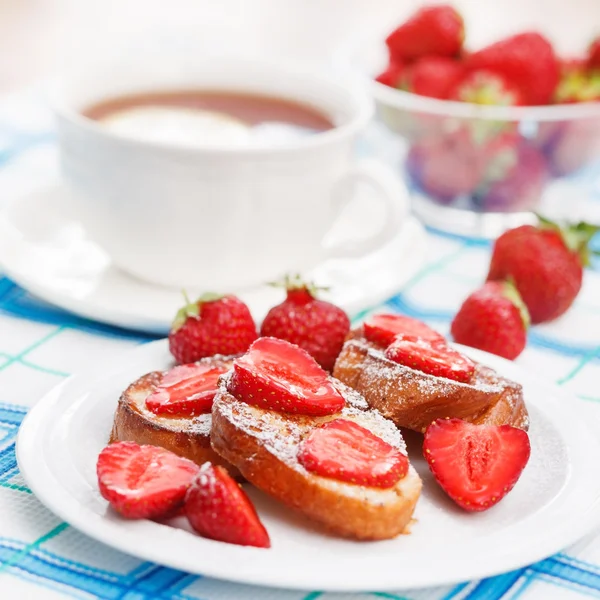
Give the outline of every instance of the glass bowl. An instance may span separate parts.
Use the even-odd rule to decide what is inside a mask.
[[[394,166],[404,178],[411,193],[414,212],[429,226],[461,234],[494,237],[507,228],[531,221],[533,211],[557,218],[588,218],[596,212],[590,205],[591,193],[600,191],[600,102],[532,107],[488,106],[434,99],[391,88],[375,81],[374,77],[385,69],[389,55],[383,39],[393,26],[345,47],[338,56],[344,64],[362,77],[375,100],[378,119],[392,141],[400,147],[400,158]],[[578,36],[567,41],[567,34],[556,46],[560,54],[583,52],[586,44],[593,36],[589,26]],[[489,42],[511,33],[510,27],[498,32],[488,27]],[[469,40],[469,7],[472,3],[463,8]],[[573,35],[574,23],[569,21],[566,33]],[[487,43],[480,31],[477,47]],[[585,0],[574,0],[574,6],[590,4]],[[526,29],[525,23],[516,25],[515,32]],[[554,22],[553,35],[561,30]]]

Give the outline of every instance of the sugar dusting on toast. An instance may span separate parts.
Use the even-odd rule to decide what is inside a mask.
[[[355,339],[353,343],[362,347],[371,358],[376,359],[364,365],[363,370],[371,375],[375,375],[392,383],[397,380],[397,373],[402,370],[406,379],[414,379],[423,395],[435,393],[442,395],[449,392],[449,388],[457,386],[467,388],[474,387],[481,391],[492,393],[499,393],[503,390],[498,379],[485,378],[481,376],[483,370],[490,370],[477,363],[474,377],[471,382],[464,383],[442,377],[427,374],[394,362],[385,357],[384,353],[361,340]]]
[[[344,495],[358,497],[367,502],[380,503],[398,499],[400,483],[386,491],[379,488],[369,488],[318,476],[305,470],[297,460],[298,447],[303,438],[316,426],[337,418],[343,418],[355,421],[406,455],[406,446],[400,432],[392,422],[384,417],[376,410],[368,408],[363,397],[340,382],[332,379],[333,383],[347,401],[347,406],[338,414],[320,417],[284,414],[255,407],[236,399],[228,393],[226,387],[228,375],[221,377],[219,392],[216,397],[213,411],[217,411],[237,428],[259,440],[266,450],[289,467],[319,481],[321,485]]]

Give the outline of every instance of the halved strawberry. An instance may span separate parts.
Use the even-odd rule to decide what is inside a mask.
[[[270,410],[316,416],[333,414],[340,411],[345,405],[345,400],[332,384],[327,374],[306,351],[286,341],[269,337],[260,338],[250,346],[248,353],[234,361],[233,373],[228,383],[228,391],[237,398],[249,404]]]
[[[195,416],[210,412],[213,400],[217,390],[217,384],[219,376],[227,371],[227,367],[217,367],[207,364],[193,363],[174,367],[164,376],[159,385],[146,399],[146,405],[149,410],[158,415],[165,414],[187,416]]]
[[[107,500],[117,512],[128,518],[157,518],[173,513],[183,503],[187,490],[199,469],[196,464],[169,451],[158,447],[146,445],[141,446],[133,442],[116,442],[103,449],[98,458],[97,465],[97,474],[100,493]]]
[[[187,492],[185,500],[185,513],[192,527],[203,537],[233,544],[266,548],[270,547],[269,536],[249,498],[223,467],[205,463]]]
[[[435,420],[426,430],[423,449],[425,457],[434,476],[442,488],[459,506],[469,511],[483,511],[496,504],[514,487],[527,463],[530,455],[530,442],[526,432],[508,425],[494,426],[474,425],[455,418]]]
[[[444,340],[428,340],[398,336],[392,344],[386,349],[385,354],[388,359],[398,363],[429,374],[465,383],[471,380],[475,369],[475,364],[467,357],[448,346]]]
[[[377,314],[370,317],[363,325],[364,334],[367,340],[384,347],[390,345],[399,334],[404,334],[422,339],[431,340],[444,340],[443,336],[419,320],[399,314]]]
[[[316,474],[359,485],[382,488],[392,487],[407,474],[409,462],[406,456],[367,429],[348,419],[335,419],[315,429],[303,440],[298,453],[298,460],[307,470]]]

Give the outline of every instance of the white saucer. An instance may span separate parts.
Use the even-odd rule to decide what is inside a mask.
[[[113,325],[160,334],[166,333],[177,310],[183,303],[181,292],[140,281],[116,268],[102,249],[88,238],[82,225],[69,217],[68,192],[62,184],[54,184],[27,194],[9,203],[0,214],[0,267],[14,281],[35,295],[76,314]],[[322,297],[340,305],[351,315],[376,305],[393,296],[420,267],[424,258],[426,238],[424,228],[411,216],[394,240],[378,251],[360,259],[350,260],[329,260],[304,276],[329,289]],[[271,307],[282,300],[283,292],[267,285],[247,290],[216,290],[220,292],[235,292],[248,303],[256,319],[260,321]],[[188,289],[191,297],[197,292]]]
[[[594,529],[600,518],[600,479],[592,474],[600,456],[600,441],[584,419],[573,410],[573,402],[561,390],[536,378],[513,363],[485,353],[461,347],[466,354],[523,384],[531,421],[530,437],[532,448],[530,461],[513,491],[496,506],[484,513],[466,513],[454,505],[435,483],[421,455],[420,444],[409,445],[409,457],[423,479],[423,492],[417,506],[411,533],[389,541],[360,543],[329,536],[256,490],[248,489],[273,542],[270,550],[236,546],[204,539],[187,531],[149,521],[128,521],[117,516],[98,493],[95,467],[98,454],[107,443],[118,397],[125,387],[145,372],[165,368],[172,363],[165,340],[135,348],[110,369],[72,378],[50,392],[28,414],[21,427],[17,444],[17,457],[22,474],[40,501],[67,522],[90,536],[121,551],[180,570],[233,581],[279,587],[332,591],[361,591],[394,590],[443,585],[496,575],[531,564],[567,547]],[[185,528],[185,518],[176,519],[173,524]]]

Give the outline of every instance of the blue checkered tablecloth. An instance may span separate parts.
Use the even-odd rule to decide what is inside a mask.
[[[394,600],[491,600],[524,598],[530,600],[600,598],[600,537],[592,532],[575,546],[536,564],[496,577],[445,588],[387,593],[338,594],[276,590],[227,583],[191,575],[123,555],[83,535],[45,509],[32,494],[19,473],[15,456],[15,441],[19,426],[30,407],[47,391],[70,375],[94,366],[100,369],[120,353],[152,338],[90,322],[47,305],[0,275],[0,598],[14,599],[27,598],[46,599],[67,597],[136,600],[155,598],[178,600],[224,600],[246,598],[261,600],[366,600],[373,597]],[[587,271],[583,290],[573,309],[557,323],[532,328],[527,349],[517,362],[549,378],[573,394],[572,410],[584,412],[600,423],[600,269],[596,267]],[[423,267],[386,306],[421,319],[446,332],[451,318],[461,300],[483,279],[489,257],[488,243],[429,231],[428,255]],[[29,190],[46,177],[45,166],[56,150],[50,115],[37,91],[7,99],[0,111],[0,199]]]

